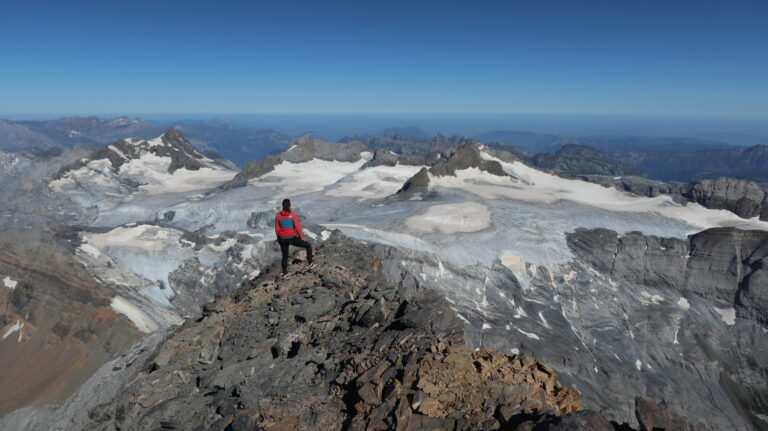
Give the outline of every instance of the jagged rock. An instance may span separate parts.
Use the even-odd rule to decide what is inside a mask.
[[[400,198],[411,198],[417,194],[426,195],[429,190],[430,176],[453,176],[457,171],[471,168],[475,168],[499,176],[507,176],[499,162],[495,160],[488,160],[481,157],[480,151],[484,147],[474,141],[461,146],[446,159],[438,161],[428,169],[423,168],[407,181],[397,193]],[[496,157],[506,161],[519,160],[516,156],[503,151],[484,149]]]
[[[581,179],[643,196],[654,197],[662,194],[671,196],[675,202],[683,204],[690,202],[696,202],[707,208],[728,210],[744,218],[758,217],[762,220],[768,220],[768,193],[758,184],[752,181],[722,177],[715,179],[702,180],[690,183],[684,183],[672,181],[667,182],[632,176],[613,177],[594,175],[582,175]]]
[[[428,187],[430,182],[427,168],[422,168],[419,172],[409,179],[397,193],[404,197],[411,197],[417,194],[424,194],[428,193]]]
[[[635,401],[636,402],[635,413],[640,426],[641,431],[665,430],[670,431],[705,431],[710,429],[707,425],[686,421],[673,411],[670,408],[665,401],[658,403],[646,397],[637,397]]]
[[[765,210],[762,206],[765,199],[765,193],[755,182],[740,179],[720,177],[714,180],[702,180],[691,185],[688,196],[692,201],[699,203],[703,206],[714,209],[726,209],[744,218],[753,218],[761,215]]]
[[[168,168],[168,173],[174,173],[177,169],[197,170],[206,166],[205,157],[195,149],[189,141],[175,129],[168,129],[160,136],[152,140],[141,140],[134,138],[118,140],[109,145],[100,148],[86,157],[80,159],[74,163],[64,167],[56,174],[52,176],[53,180],[62,178],[69,172],[83,167],[92,161],[104,159],[108,160],[113,171],[119,172],[121,167],[132,160],[137,159],[147,152],[156,156],[170,158],[171,162]],[[125,184],[135,188],[140,184],[131,178],[121,178]]]
[[[284,161],[294,163],[306,162],[315,158],[330,161],[352,162],[360,160],[363,152],[368,151],[367,147],[358,142],[342,143],[328,142],[313,136],[309,135],[294,139],[287,150],[279,154],[272,154],[258,161],[250,161],[246,163],[241,171],[230,181],[222,185],[221,189],[225,190],[244,186],[251,180],[262,176],[272,171]]]
[[[768,321],[768,296],[765,281],[768,277],[765,263],[768,258],[768,231],[746,231],[733,228],[713,228],[691,236],[688,240],[647,236],[635,232],[620,236],[615,232],[606,229],[580,230],[567,235],[568,246],[584,261],[615,279],[624,280],[646,286],[674,288],[682,293],[708,298],[725,307],[735,307],[738,316],[753,319],[765,325]]]
[[[508,175],[503,170],[501,165],[496,161],[483,159],[480,155],[480,146],[476,143],[471,143],[459,147],[451,156],[448,160],[439,162],[430,168],[429,173],[436,176],[454,176],[456,171],[471,168],[477,168],[495,175],[502,176]]]
[[[0,232],[0,353],[0,415],[21,407],[43,402],[54,403],[63,402],[94,373],[99,366],[118,356],[142,336],[134,323],[111,307],[116,294],[90,275],[71,253],[70,248],[77,237],[73,229],[63,227],[52,229],[44,226],[35,229],[9,230]]]
[[[567,414],[560,417],[550,418],[537,423],[528,422],[512,427],[505,428],[507,429],[513,429],[521,431],[614,431],[614,427],[606,420],[596,412],[589,410],[585,410]]]
[[[380,149],[376,149],[372,158],[362,167],[365,168],[380,166],[394,166],[398,164],[416,166],[431,166],[438,162],[448,157],[450,153],[446,155],[445,152],[432,152],[417,154],[399,154],[390,150]]]
[[[506,355],[491,349],[470,350],[463,344],[463,323],[438,292],[405,288],[385,281],[370,247],[335,234],[318,248],[317,271],[299,271],[286,281],[275,277],[279,270],[274,265],[233,294],[219,294],[200,320],[188,320],[149,359],[131,385],[123,387],[117,397],[94,412],[90,429],[151,429],[170,424],[181,429],[237,429],[261,427],[265,429],[342,429],[393,429],[406,430],[429,429],[499,429],[498,411],[502,405],[528,417],[545,414],[563,415],[580,409],[580,394],[559,384],[552,369],[527,355]]]

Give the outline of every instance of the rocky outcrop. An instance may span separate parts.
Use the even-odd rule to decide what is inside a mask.
[[[365,168],[380,166],[394,166],[398,164],[416,166],[431,166],[440,161],[446,159],[451,156],[449,151],[425,153],[419,154],[400,154],[392,152],[391,150],[377,149],[374,153],[373,158],[362,167]]]
[[[309,429],[389,429],[408,430],[431,429],[505,429],[524,425],[530,429],[580,409],[579,393],[560,384],[550,367],[525,355],[506,355],[490,349],[468,350],[463,341],[463,324],[442,296],[434,291],[407,288],[386,282],[380,273],[380,262],[369,245],[349,240],[336,233],[318,249],[318,270],[299,270],[288,280],[279,279],[274,265],[233,294],[221,295],[204,307],[203,318],[188,321],[172,335],[146,361],[132,383],[119,390],[116,398],[91,410],[89,429]],[[584,416],[597,414],[583,413],[565,417],[559,422],[576,423]]]
[[[132,160],[138,159],[145,154],[152,154],[158,157],[170,158],[171,162],[168,168],[168,173],[173,173],[179,169],[196,170],[208,166],[203,155],[197,151],[187,139],[174,129],[169,129],[160,136],[151,140],[140,140],[135,138],[121,139],[98,149],[89,155],[75,162],[64,167],[57,173],[52,176],[52,180],[63,178],[68,172],[79,169],[96,160],[107,160],[114,172],[119,172],[121,167]]]
[[[645,397],[637,397],[635,401],[635,414],[642,431],[664,430],[695,431],[704,431],[711,429],[704,424],[689,420],[682,417],[676,412],[664,401],[657,403],[655,401]]]
[[[768,319],[768,231],[746,231],[733,228],[713,228],[691,236],[688,240],[647,236],[634,232],[621,236],[607,229],[579,230],[567,236],[568,245],[580,259],[614,279],[627,281],[645,286],[672,288],[684,293],[706,298],[723,307],[733,307],[736,311],[736,316],[751,319],[766,325]]]
[[[457,171],[473,168],[499,176],[508,176],[498,161],[481,157],[481,150],[488,152],[493,156],[507,162],[520,160],[512,154],[502,151],[489,149],[478,143],[473,142],[460,147],[446,158],[438,161],[428,169],[424,168],[407,181],[397,193],[398,198],[410,198],[417,194],[425,195],[428,191],[431,176],[454,176]]]
[[[502,168],[501,164],[494,160],[487,160],[480,156],[481,145],[476,143],[471,143],[462,146],[458,149],[445,161],[438,162],[429,170],[430,174],[437,176],[450,176],[455,175],[456,171],[465,169],[474,168],[499,176],[505,176],[507,175]]]
[[[713,209],[726,209],[744,218],[750,218],[767,215],[768,208],[765,204],[768,196],[757,184],[751,181],[722,177],[712,180],[704,180],[691,184],[686,196],[692,201]]]
[[[222,185],[221,189],[225,190],[244,186],[252,179],[260,177],[274,170],[276,166],[283,162],[300,163],[309,161],[315,158],[328,161],[352,162],[359,161],[362,157],[362,153],[369,150],[364,145],[356,141],[345,143],[338,143],[328,142],[311,135],[307,135],[292,140],[287,150],[278,154],[269,155],[258,161],[250,161],[246,163],[241,171],[230,181]]]
[[[66,399],[102,364],[116,357],[140,337],[139,332],[127,318],[117,314],[111,306],[114,294],[92,277],[71,254],[66,245],[71,239],[54,230],[39,228],[35,230],[7,231],[0,233],[0,370],[0,415],[20,407],[44,403],[57,403]]]
[[[662,194],[671,196],[678,203],[694,202],[711,209],[724,209],[732,212],[743,218],[751,218],[758,217],[762,220],[768,220],[768,193],[758,184],[752,181],[721,177],[716,179],[699,181],[687,184],[673,181],[667,182],[632,176],[616,177],[610,177],[595,175],[583,175],[581,179],[643,196],[654,197]]]
[[[418,195],[416,194],[425,195],[430,190],[428,189],[430,180],[427,168],[423,168],[409,179],[397,193],[400,197],[408,198]]]

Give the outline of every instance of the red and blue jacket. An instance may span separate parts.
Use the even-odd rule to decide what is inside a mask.
[[[290,238],[298,236],[299,238],[303,238],[303,236],[297,215],[293,212],[281,210],[275,217],[275,231],[278,238]]]

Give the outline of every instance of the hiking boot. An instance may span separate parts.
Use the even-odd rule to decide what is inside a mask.
[[[282,275],[282,279],[287,279],[291,277],[290,273],[283,273]]]
[[[312,263],[308,265],[308,269],[315,269],[317,267],[316,263],[312,262],[314,263]]]

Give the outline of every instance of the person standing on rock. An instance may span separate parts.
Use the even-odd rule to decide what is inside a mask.
[[[291,211],[291,203],[289,199],[284,199],[282,203],[282,210],[277,213],[275,217],[275,230],[278,242],[280,246],[282,254],[282,258],[281,262],[282,268],[282,274],[284,278],[288,278],[288,269],[289,245],[306,248],[307,262],[310,269],[314,268],[311,244],[303,239],[303,235],[297,215]]]

